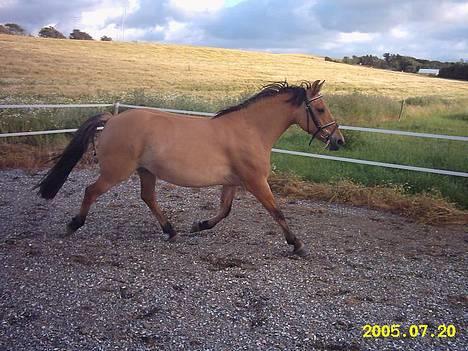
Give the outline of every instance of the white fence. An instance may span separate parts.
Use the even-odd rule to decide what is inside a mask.
[[[301,152],[273,148],[271,152],[292,155],[331,160],[359,164],[414,171],[444,175],[463,177],[468,177],[468,173],[464,172],[420,167],[380,162],[365,160]],[[67,105],[55,104],[15,105],[0,105],[0,109],[8,109],[59,108],[114,107],[114,113],[117,113],[120,107],[129,108],[137,108],[150,109],[194,116],[211,117],[215,115],[213,113],[168,109],[134,105],[123,104],[117,103],[111,104],[71,104]],[[468,142],[468,137],[462,136],[453,136],[436,134],[401,131],[382,129],[347,126],[340,126],[340,129],[375,133],[379,133],[415,137],[461,141]],[[4,133],[0,134],[0,138],[41,135],[65,133],[73,133],[78,129],[61,129],[59,130],[51,130],[26,132]]]

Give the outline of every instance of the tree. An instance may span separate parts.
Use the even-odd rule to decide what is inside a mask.
[[[93,39],[88,33],[80,31],[79,29],[74,29],[72,33],[70,33],[69,37],[70,39],[81,40],[93,40]]]
[[[2,26],[3,28],[1,32],[3,33],[3,29],[6,29],[7,32],[4,34],[19,35],[26,35],[26,31],[19,25],[14,23],[7,23]]]
[[[390,55],[391,57],[390,53],[384,53],[383,56],[386,63],[389,64],[390,62]]]
[[[442,78],[459,79],[468,81],[468,64],[462,63],[455,63],[448,67],[447,67],[440,69],[439,74],[438,76]]]
[[[112,41],[112,38],[104,35],[105,36],[102,36],[100,40],[103,41]]]
[[[0,34],[10,34],[10,33],[6,27],[2,25],[0,25]]]
[[[43,27],[39,32],[39,36],[45,38],[51,38],[62,39],[66,39],[66,37],[60,32],[53,27],[51,26],[47,26],[49,27]]]

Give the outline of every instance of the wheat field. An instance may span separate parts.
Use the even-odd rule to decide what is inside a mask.
[[[354,92],[383,95],[396,98],[436,95],[440,97],[457,98],[468,96],[468,82],[438,79],[406,73],[381,70],[324,61],[323,57],[297,54],[276,54],[214,48],[146,43],[62,40],[0,35],[0,97],[35,96],[57,99],[61,97],[78,98],[108,94],[117,95],[136,89],[141,89],[160,94],[179,94],[207,100],[239,95],[247,91],[254,91],[268,82],[286,80],[293,83],[303,80],[323,79],[327,81],[325,90],[329,93],[345,93]]]

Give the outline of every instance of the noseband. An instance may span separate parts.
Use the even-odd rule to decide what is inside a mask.
[[[338,128],[338,124],[334,121],[320,126],[320,121],[314,113],[311,106],[311,102],[322,98],[321,94],[316,95],[316,96],[305,102],[307,115],[307,132],[312,136],[308,146],[310,146],[315,137],[325,129],[330,126],[334,126],[331,132],[323,135],[328,144],[330,138],[335,132]],[[313,119],[312,120],[317,130],[312,134],[309,128],[309,119]]]

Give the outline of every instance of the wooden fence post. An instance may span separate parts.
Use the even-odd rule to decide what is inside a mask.
[[[400,113],[399,114],[398,121],[400,121],[402,116],[403,111],[405,103],[405,99],[403,99],[401,103]]]

